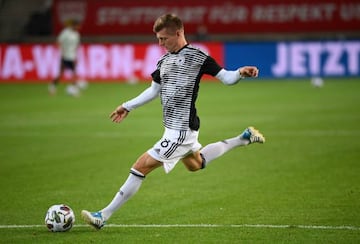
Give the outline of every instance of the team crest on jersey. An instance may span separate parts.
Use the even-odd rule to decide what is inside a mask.
[[[185,62],[185,56],[182,56],[182,55],[178,57],[175,61],[176,65],[178,65],[179,66],[184,64]]]

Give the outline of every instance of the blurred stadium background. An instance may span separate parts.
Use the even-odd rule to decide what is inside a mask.
[[[356,0],[309,0],[297,1],[261,0],[245,1],[229,0],[224,2],[200,0],[194,1],[186,0],[179,2],[156,0],[152,1],[80,0],[0,0],[0,82],[47,82],[56,75],[58,67],[58,52],[54,44],[58,33],[66,20],[75,18],[82,22],[82,47],[79,52],[78,71],[81,77],[90,81],[107,81],[146,80],[153,69],[157,58],[164,52],[157,45],[152,29],[153,20],[162,13],[171,12],[178,14],[185,22],[185,30],[189,41],[200,45],[226,67],[233,68],[246,64],[258,65],[261,71],[260,78],[270,79],[277,78],[344,77],[358,77],[360,73],[359,63],[360,41],[360,2]]]
[[[360,184],[359,175],[360,73],[360,0],[227,0],[223,1],[201,0],[166,1],[162,0],[0,0],[0,176],[1,200],[0,223],[1,243],[87,243],[220,243],[306,243],[360,243]],[[167,178],[160,169],[147,178],[136,198],[111,219],[110,224],[122,224],[130,226],[105,228],[99,233],[89,233],[80,218],[80,211],[85,208],[92,209],[103,207],[126,178],[133,159],[157,140],[161,132],[161,113],[158,102],[149,104],[119,126],[112,123],[107,116],[119,103],[135,96],[145,88],[159,56],[163,54],[152,31],[153,20],[165,12],[175,12],[185,21],[185,30],[188,40],[206,50],[220,63],[230,69],[245,65],[257,65],[260,69],[259,82],[244,82],[237,86],[225,87],[220,84],[203,81],[198,104],[203,123],[200,141],[205,144],[232,136],[245,126],[253,124],[266,135],[267,143],[232,152],[221,158],[208,169],[195,177],[180,166]],[[65,21],[73,17],[82,21],[82,43],[79,53],[78,74],[92,84],[78,100],[65,95],[47,96],[47,84],[57,74],[59,66],[59,53],[55,44],[57,36]],[[43,222],[45,212],[49,206],[61,202],[70,205],[78,216],[75,228],[65,235],[48,234]],[[326,84],[321,90],[310,87],[310,80],[320,81]],[[128,86],[127,81],[144,83]]]

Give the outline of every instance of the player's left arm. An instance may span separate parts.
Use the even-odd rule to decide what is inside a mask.
[[[258,68],[255,66],[244,66],[239,68],[235,70],[228,70],[224,68],[221,67],[212,57],[208,56],[208,57],[204,64],[205,69],[205,73],[209,74],[215,77],[221,81],[223,83],[227,85],[231,85],[235,84],[241,80],[242,79],[248,77],[257,77],[259,72]]]

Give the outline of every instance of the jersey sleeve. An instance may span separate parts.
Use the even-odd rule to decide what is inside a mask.
[[[160,72],[159,68],[158,70],[157,68],[151,75],[154,82],[158,83],[159,84],[161,83]]]
[[[213,76],[215,76],[219,73],[222,68],[215,60],[215,59],[210,56],[207,56],[206,60],[204,61],[203,68],[203,73],[206,74]]]

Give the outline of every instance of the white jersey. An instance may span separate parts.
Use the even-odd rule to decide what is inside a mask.
[[[208,74],[214,76],[222,69],[216,62],[214,59],[199,49],[189,45],[187,45],[175,53],[167,53],[160,59],[157,65],[157,69],[152,74],[153,81],[160,84],[160,97],[163,109],[163,122],[165,127],[169,129],[180,130],[198,130],[200,126],[200,120],[197,114],[195,104],[198,93],[200,80],[203,74]]]
[[[69,27],[64,29],[63,29],[59,35],[57,40],[60,45],[61,55],[62,58],[69,61],[76,61],[77,49],[80,43],[80,34],[76,31]]]

